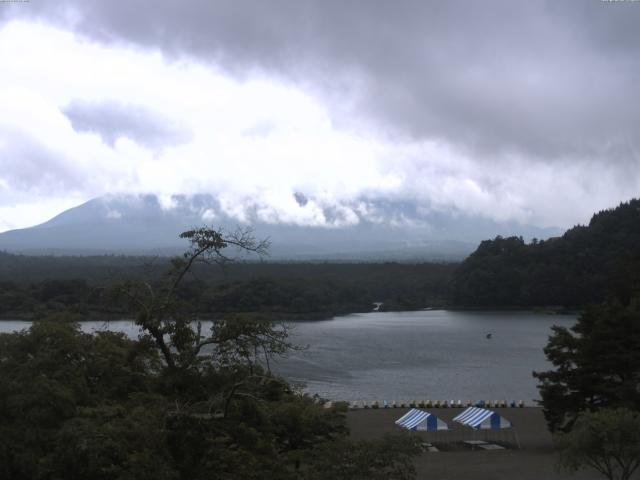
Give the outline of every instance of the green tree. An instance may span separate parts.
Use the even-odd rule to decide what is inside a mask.
[[[326,461],[315,453],[321,449],[335,453],[333,472],[350,472],[354,463],[373,473],[367,478],[411,478],[411,451],[392,441],[357,443],[348,442],[343,404],[326,408],[322,401],[299,392],[270,371],[269,358],[291,349],[286,330],[259,316],[231,315],[214,321],[205,333],[190,294],[180,296],[180,288],[197,261],[223,263],[229,259],[222,251],[230,246],[245,251],[260,252],[264,246],[245,232],[227,238],[211,229],[196,229],[183,234],[192,244],[185,256],[173,260],[169,274],[155,281],[129,282],[116,290],[128,300],[142,333],[134,340],[113,332],[83,333],[70,315],[60,314],[34,323],[28,331],[0,335],[0,463],[0,480],[98,480],[159,479],[163,480],[246,479],[294,479]],[[368,460],[369,451],[378,452],[375,462]]]
[[[555,369],[543,372],[534,372],[534,376],[540,381],[539,387],[545,416],[551,430],[569,430],[580,411],[610,407],[624,407],[640,410],[640,303],[634,301],[625,306],[616,301],[610,301],[603,304],[587,308],[580,316],[575,326],[569,329],[556,326],[545,349],[546,356]]]
[[[177,294],[184,280],[197,262],[223,264],[231,260],[224,252],[228,247],[240,252],[250,252],[261,254],[266,253],[267,243],[256,241],[249,230],[240,230],[228,236],[221,232],[205,227],[184,232],[179,236],[190,241],[190,248],[180,257],[173,258],[168,274],[155,284],[148,281],[128,282],[118,290],[129,299],[131,309],[137,313],[136,323],[141,327],[144,336],[156,344],[169,371],[184,371],[197,366],[202,357],[201,352],[207,346],[216,344],[220,341],[212,334],[208,335],[202,331],[202,322],[198,319],[193,306],[180,301]]]
[[[150,441],[153,437],[161,438],[163,416],[158,414],[152,422],[150,416],[164,411],[165,401],[152,394],[159,363],[155,347],[131,340],[118,333],[102,332],[91,335],[80,332],[77,324],[62,321],[58,316],[54,321],[35,322],[28,331],[0,335],[0,419],[0,479],[19,480],[53,478],[94,478],[107,479],[124,478],[117,471],[136,469],[150,473],[136,478],[164,478],[151,475],[167,456],[155,448],[158,440]],[[153,459],[159,453],[163,459]]]
[[[560,433],[555,436],[556,442],[560,452],[560,466],[571,472],[575,472],[586,467],[594,469],[610,480],[628,480],[640,465],[640,413],[626,409],[604,409],[597,412],[583,412],[577,418],[571,431],[567,433]]]
[[[293,394],[283,401],[275,404],[270,415],[274,424],[274,429],[277,439],[278,448],[283,452],[287,452],[287,456],[293,460],[296,471],[299,470],[306,453],[320,444],[344,438],[348,431],[345,425],[344,416],[346,409],[346,404],[338,404],[329,409],[323,407],[315,398],[300,394]]]
[[[387,435],[382,440],[349,442],[345,441],[328,442],[320,445],[312,451],[312,457],[310,462],[300,475],[303,480],[410,480],[415,478],[415,468],[413,464],[413,457],[419,453],[421,441],[419,437],[410,435]]]

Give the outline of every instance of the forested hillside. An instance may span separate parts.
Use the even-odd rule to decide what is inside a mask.
[[[601,301],[611,294],[626,303],[640,289],[640,199],[634,199],[613,209],[601,211],[595,214],[587,226],[577,226],[567,231],[563,236],[542,241],[534,240],[527,245],[521,237],[497,238],[481,242],[478,248],[454,272],[451,288],[452,302],[456,306],[503,307],[507,306],[520,307],[555,306],[574,308]]]

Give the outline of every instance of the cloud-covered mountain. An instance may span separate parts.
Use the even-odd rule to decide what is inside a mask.
[[[640,90],[637,85],[640,74],[640,7],[633,1],[525,2],[498,0],[491,2],[405,0],[401,2],[302,0],[253,1],[193,0],[187,3],[170,0],[111,2],[96,0],[59,0],[47,2],[0,2],[0,45],[20,45],[0,52],[0,231],[31,226],[78,202],[111,192],[191,195],[208,191],[237,204],[246,196],[285,215],[295,213],[294,192],[300,191],[338,203],[372,194],[446,210],[527,224],[569,226],[588,221],[591,213],[636,195],[640,188]]]
[[[458,259],[472,251],[480,240],[501,235],[521,235],[527,238],[545,238],[558,233],[557,229],[545,229],[508,222],[502,223],[480,217],[474,217],[460,213],[427,210],[405,202],[363,198],[351,203],[319,206],[302,193],[295,193],[295,199],[300,209],[318,208],[322,223],[303,225],[270,218],[269,212],[257,204],[245,206],[240,211],[231,211],[212,195],[174,196],[162,198],[152,195],[107,196],[94,199],[60,214],[45,223],[29,228],[0,233],[0,249],[21,253],[90,254],[102,253],[171,254],[184,250],[186,244],[177,237],[184,230],[205,224],[228,230],[251,227],[258,238],[269,238],[271,243],[270,254],[271,259],[334,259],[338,260],[391,259]]]

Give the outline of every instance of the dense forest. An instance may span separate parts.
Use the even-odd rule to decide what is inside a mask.
[[[521,237],[497,238],[485,241],[456,269],[451,281],[451,303],[456,306],[487,307],[540,307],[553,306],[575,309],[593,303],[598,303],[611,296],[626,304],[640,289],[640,199],[634,199],[613,209],[601,211],[595,214],[587,226],[576,226],[560,237],[526,243]]]
[[[371,311],[374,302],[384,302],[383,309],[406,310],[443,306],[447,301],[449,279],[456,265],[443,263],[402,264],[398,263],[290,263],[244,262],[226,264],[223,269],[215,265],[194,265],[192,276],[180,286],[177,296],[193,307],[197,313],[209,317],[234,312],[258,312],[286,319],[307,319],[324,318],[343,313]],[[114,299],[112,287],[124,281],[159,279],[169,266],[169,258],[109,256],[75,257],[34,257],[0,253],[0,316],[7,318],[37,318],[56,311],[74,312],[79,318],[126,315],[126,305]]]
[[[176,295],[201,315],[208,317],[234,312],[259,312],[285,319],[306,319],[325,318],[339,314],[371,311],[373,302],[382,302],[384,310],[410,310],[428,307],[519,308],[552,307],[556,309],[577,309],[613,296],[625,302],[638,290],[640,283],[640,200],[635,199],[611,209],[596,213],[587,226],[576,226],[560,237],[526,242],[520,237],[500,237],[484,241],[462,264],[442,263],[305,263],[241,262],[228,264],[221,268],[216,265],[194,265],[192,277],[183,283]],[[112,286],[122,282],[158,279],[170,265],[170,259],[162,257],[92,256],[87,257],[25,256],[0,252],[0,318],[37,318],[56,311],[73,312],[80,318],[126,315],[126,306],[112,298]]]

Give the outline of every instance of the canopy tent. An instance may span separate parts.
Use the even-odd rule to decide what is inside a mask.
[[[425,431],[432,432],[442,430],[449,430],[448,425],[431,413],[416,409],[411,409],[411,410],[394,422],[399,426],[410,430]]]
[[[477,407],[469,407],[452,420],[475,429],[498,429],[511,428],[512,424],[506,419],[493,411]]]

